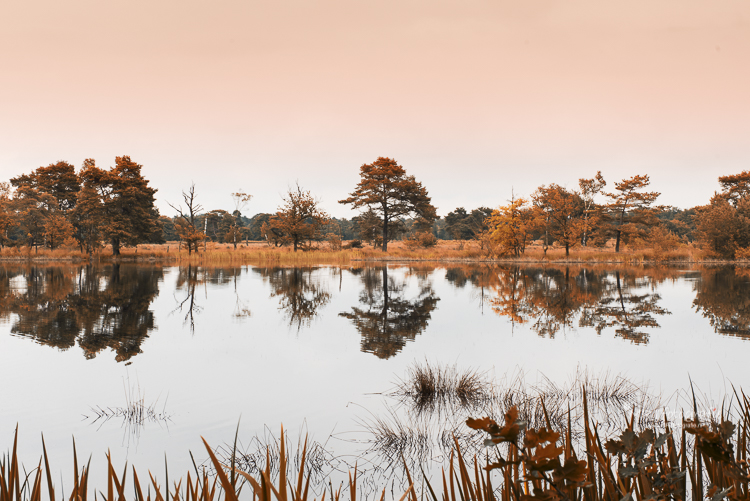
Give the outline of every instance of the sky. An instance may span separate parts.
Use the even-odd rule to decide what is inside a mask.
[[[242,214],[275,211],[288,187],[297,182],[320,200],[322,208],[338,218],[356,215],[337,201],[349,195],[359,181],[359,167],[383,156],[394,158],[427,189],[441,217],[457,207],[499,206],[514,196],[527,196],[542,184],[558,183],[572,189],[601,170],[611,191],[615,182],[639,174],[648,174],[661,204],[686,208],[707,203],[718,187],[717,177],[750,169],[750,0],[634,0],[626,1],[576,0],[214,0],[3,0],[0,4],[0,181],[64,159],[79,168],[86,158],[94,158],[100,167],[112,167],[116,156],[130,155],[157,192],[158,209],[168,216],[192,182],[203,208],[233,210],[231,193],[241,190],[254,196]]]

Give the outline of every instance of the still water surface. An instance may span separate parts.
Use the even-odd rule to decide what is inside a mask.
[[[690,377],[710,399],[720,399],[730,383],[750,389],[750,373],[746,365],[750,348],[750,271],[740,268],[707,268],[454,266],[244,267],[227,268],[124,266],[6,266],[0,269],[0,435],[8,448],[18,422],[21,456],[26,465],[37,465],[42,431],[55,469],[69,476],[72,435],[82,456],[93,455],[92,474],[105,475],[101,460],[109,449],[115,462],[163,473],[165,452],[173,475],[192,469],[188,450],[200,461],[205,457],[200,435],[216,446],[232,441],[239,420],[239,439],[244,447],[283,424],[294,438],[307,433],[344,464],[372,460],[368,423],[401,413],[386,394],[418,361],[477,369],[496,381],[521,376],[531,384],[545,378],[558,382],[569,381],[576,372],[620,374],[666,399],[688,386]],[[156,414],[140,427],[118,417],[97,419],[97,413],[113,414],[140,397]]]

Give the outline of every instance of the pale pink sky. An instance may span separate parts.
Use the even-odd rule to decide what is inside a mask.
[[[144,166],[144,174],[156,188],[161,212],[172,215],[165,201],[179,202],[181,190],[194,181],[203,207],[231,209],[230,193],[240,188],[256,196],[244,213],[273,212],[287,186],[295,180],[318,196],[331,214],[348,217],[355,215],[336,202],[355,188],[359,166],[382,156],[392,156],[427,187],[441,216],[457,207],[498,206],[515,194],[527,195],[541,184],[555,183],[576,187],[578,177],[591,177],[600,169],[609,183],[637,174],[648,173],[662,203],[686,207],[706,203],[718,186],[717,176],[750,169],[750,1],[692,0],[526,0],[504,1],[378,0],[150,1],[132,0],[3,0],[0,4],[0,176],[3,180],[61,159],[79,165],[91,156],[104,168],[113,165],[115,156],[126,154]]]

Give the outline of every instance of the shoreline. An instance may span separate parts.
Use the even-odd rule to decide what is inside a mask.
[[[664,266],[685,265],[750,265],[749,260],[693,259],[666,259],[662,260],[644,259],[636,257],[625,259],[557,259],[511,258],[497,259],[485,258],[427,257],[374,256],[370,257],[347,257],[345,261],[364,263],[424,263],[447,264],[481,264],[502,265],[506,264],[527,265],[646,265]],[[77,256],[0,256],[0,263],[54,263],[77,264],[106,264],[117,263],[140,264],[204,264],[208,261],[214,264],[216,260],[208,259],[201,255],[194,257],[181,256],[137,257],[133,255],[122,256],[118,258],[108,255],[88,258]],[[240,255],[232,259],[220,260],[218,264],[247,264],[282,261],[279,255],[259,258]],[[314,254],[304,253],[296,260],[294,255],[282,260],[287,264],[316,262],[320,264],[331,264],[332,259],[323,257],[315,259]]]

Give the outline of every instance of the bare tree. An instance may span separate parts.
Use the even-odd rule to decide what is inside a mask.
[[[234,204],[234,209],[233,214],[234,220],[229,232],[226,240],[232,240],[235,250],[237,247],[238,240],[241,240],[242,236],[242,225],[241,212],[247,205],[252,198],[252,195],[245,193],[240,188],[240,191],[231,194]]]
[[[204,209],[196,200],[195,187],[194,183],[192,183],[187,193],[183,190],[182,194],[185,207],[184,211],[181,205],[176,206],[168,202],[168,203],[178,214],[178,219],[175,224],[176,230],[181,240],[185,241],[190,255],[194,249],[197,253],[199,243],[205,239],[205,234],[196,225],[196,220],[198,213]]]

